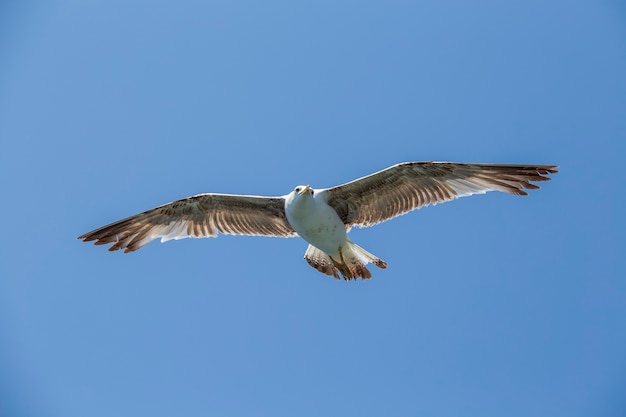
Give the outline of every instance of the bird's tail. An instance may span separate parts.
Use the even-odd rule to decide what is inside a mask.
[[[334,265],[330,257],[325,253],[314,246],[313,245],[309,245],[305,253],[304,257],[308,264],[320,272],[330,276],[333,276],[337,279],[339,279],[338,270]]]
[[[367,263],[372,263],[382,269],[387,268],[387,263],[374,255],[368,252],[356,244],[348,240],[346,245],[340,247],[338,255],[332,257],[310,244],[304,256],[309,265],[317,270],[325,274],[339,279],[339,271],[345,280],[356,279],[358,278],[367,279],[371,278],[371,273],[366,267]]]

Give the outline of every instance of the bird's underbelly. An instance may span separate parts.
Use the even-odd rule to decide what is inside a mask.
[[[347,237],[345,226],[334,210],[328,210],[306,211],[293,216],[288,216],[288,219],[294,229],[301,237],[314,246],[330,255],[334,255],[338,253],[339,247],[343,245],[346,241]]]

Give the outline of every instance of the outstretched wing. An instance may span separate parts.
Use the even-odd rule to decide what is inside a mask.
[[[214,237],[219,233],[237,235],[258,235],[282,237],[298,236],[286,219],[284,207],[284,199],[280,197],[268,197],[220,194],[200,194],[157,207],[84,234],[77,238],[86,241],[95,241],[96,245],[113,243],[109,251],[124,249],[124,253],[135,251],[158,237],[163,241],[172,239]]]
[[[536,189],[540,187],[531,182],[550,180],[546,175],[558,172],[555,166],[505,165],[438,162],[411,162],[398,164],[373,174],[342,185],[320,191],[327,194],[327,201],[336,211],[347,227],[355,226],[364,227],[373,225],[403,214],[426,205],[449,201],[459,197],[480,194],[490,191],[499,191],[519,195],[528,195],[524,189]]]

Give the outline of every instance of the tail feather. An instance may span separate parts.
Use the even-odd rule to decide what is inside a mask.
[[[364,264],[371,263],[382,269],[387,269],[387,263],[381,259],[367,251],[358,245],[349,240],[348,241],[348,245]]]
[[[326,275],[333,276],[337,279],[339,279],[338,270],[334,265],[330,257],[325,253],[312,245],[309,245],[305,253],[304,257],[308,264],[320,272]]]
[[[367,263],[372,263],[382,269],[387,268],[387,263],[354,243],[348,240],[346,245],[339,247],[338,256],[331,257],[322,251],[311,245],[309,245],[304,257],[311,266],[317,270],[325,274],[339,279],[339,272],[345,280],[358,279],[356,278],[368,279],[372,277],[371,273],[366,267]]]

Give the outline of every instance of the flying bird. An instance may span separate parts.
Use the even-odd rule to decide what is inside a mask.
[[[539,189],[533,182],[549,180],[548,174],[558,173],[557,166],[541,165],[514,165],[437,162],[409,162],[398,164],[375,173],[332,188],[313,189],[308,185],[299,185],[287,195],[275,197],[208,193],[196,195],[169,203],[132,216],[84,234],[77,238],[85,242],[92,241],[97,245],[112,244],[108,251],[123,249],[125,253],[135,251],[155,239],[160,238],[162,242],[173,239],[211,237],[216,237],[218,233],[236,235],[258,235],[276,237],[301,237],[309,243],[303,258],[314,268],[323,274],[347,280],[360,278],[369,279],[372,273],[365,267],[370,262],[382,269],[387,268],[387,263],[351,241],[346,234],[353,227],[369,227],[427,205],[450,201],[460,197],[497,191],[518,195],[527,195],[526,189]]]

